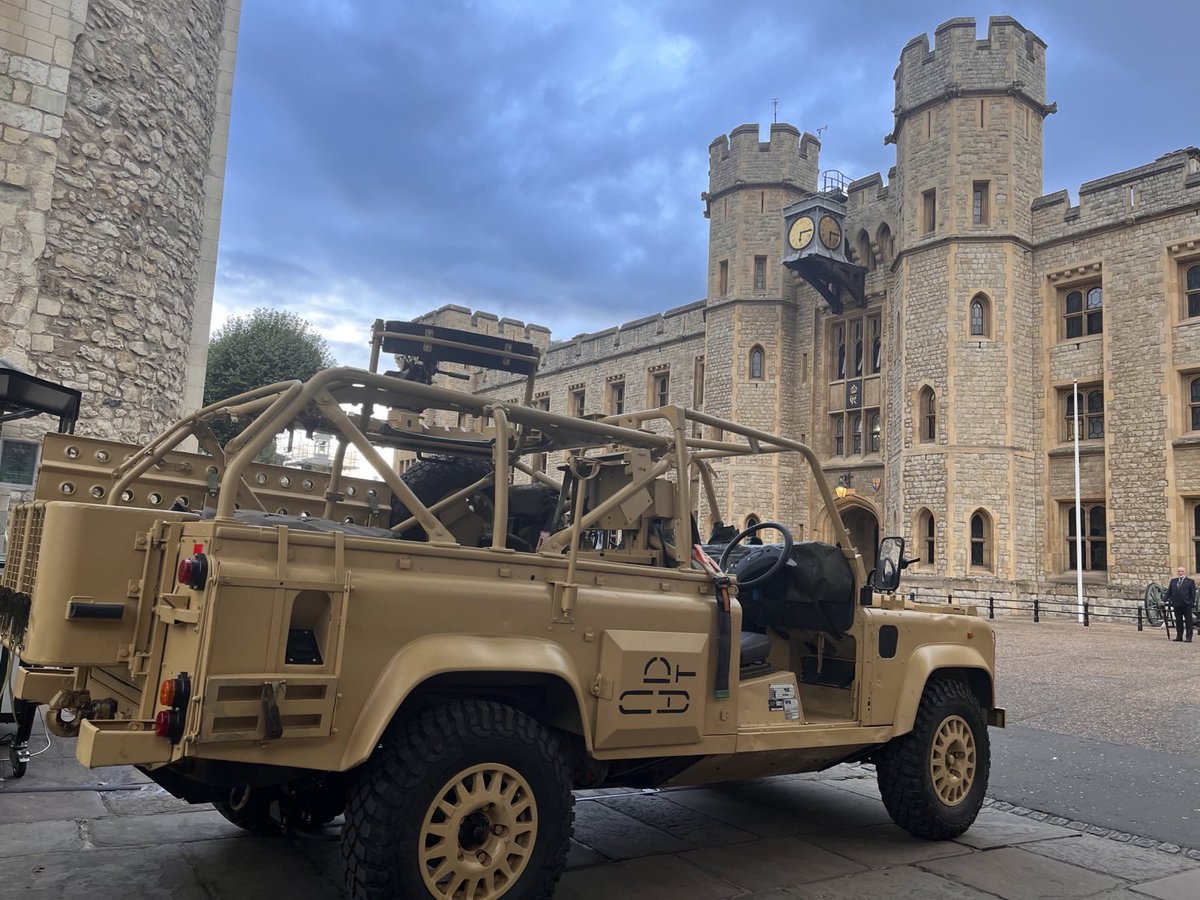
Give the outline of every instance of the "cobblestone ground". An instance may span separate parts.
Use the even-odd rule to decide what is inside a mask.
[[[1190,644],[1169,641],[1162,628],[1139,631],[1132,625],[1094,624],[1086,628],[1073,620],[1043,618],[1039,624],[1027,619],[1000,617],[994,623],[998,632],[998,703],[1007,707],[1010,723],[1158,750],[1195,754],[1200,746],[1200,639]]]
[[[1200,850],[1160,846],[1146,839],[991,800],[972,829],[956,841],[928,842],[913,839],[889,822],[869,766],[841,766],[824,774],[655,792],[581,792],[577,798],[575,839],[558,898],[650,898],[657,900],[918,897],[949,898],[1008,897],[1200,898]],[[25,778],[0,784],[0,896],[18,898],[168,897],[177,900],[286,896],[291,900],[339,897],[340,867],[336,826],[310,837],[268,839],[245,835],[207,806],[189,807],[164,794],[133,769],[86,770],[74,763],[72,741],[55,741],[46,753],[34,759]],[[1168,644],[1160,632],[1139,633],[1127,626],[1083,626],[1061,621],[1034,623],[999,619],[1001,698],[1014,722],[1155,748],[1194,733],[1195,723],[1171,714],[1181,693],[1196,701],[1200,645]]]

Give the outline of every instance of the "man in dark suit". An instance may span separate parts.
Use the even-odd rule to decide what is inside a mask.
[[[1173,606],[1176,631],[1175,641],[1184,641],[1184,630],[1186,624],[1186,641],[1191,643],[1193,635],[1193,609],[1196,603],[1196,585],[1194,580],[1186,576],[1186,570],[1180,566],[1177,570],[1177,577],[1171,580],[1165,600]]]

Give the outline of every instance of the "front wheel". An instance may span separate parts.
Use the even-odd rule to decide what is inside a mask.
[[[984,710],[964,681],[937,679],[926,685],[912,731],[889,742],[877,757],[877,775],[884,804],[895,823],[916,836],[932,840],[943,840],[955,837],[966,831],[974,821],[984,801],[990,767],[990,746]]]
[[[356,900],[378,900],[395,897],[530,900],[549,897],[565,865],[573,819],[570,775],[563,748],[550,732],[523,712],[494,702],[464,701],[429,708],[392,726],[370,758],[357,772],[348,793],[342,847],[348,895]]]

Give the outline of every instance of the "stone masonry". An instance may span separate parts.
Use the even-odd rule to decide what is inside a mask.
[[[240,0],[0,0],[0,356],[33,374],[80,389],[84,399],[79,431],[117,440],[143,441],[200,401],[210,313]],[[4,439],[40,438],[32,422],[23,429],[7,426]],[[11,492],[0,485],[0,516]]]
[[[906,589],[922,596],[997,600],[998,606],[1075,593],[1073,450],[1068,416],[1073,381],[1096,408],[1080,406],[1085,592],[1095,605],[1126,605],[1178,565],[1200,570],[1200,230],[1200,149],[1174,151],[1147,165],[1082,185],[1074,206],[1065,191],[1042,196],[1042,126],[1057,108],[1045,98],[1046,44],[1010,17],[992,17],[982,39],[972,18],[953,19],[904,46],[895,76],[894,169],[852,181],[839,195],[848,208],[844,231],[852,259],[866,268],[866,306],[835,315],[815,291],[780,265],[784,206],[819,191],[818,141],[788,124],[774,124],[763,142],[757,125],[742,125],[710,145],[710,185],[703,197],[710,233],[707,299],[599,332],[552,343],[545,328],[507,321],[502,327],[546,347],[538,398],[553,410],[573,413],[582,392],[585,414],[611,414],[612,384],[623,384],[627,410],[650,405],[656,375],[669,374],[669,400],[801,439],[824,459],[824,478],[843,487],[840,511],[859,550],[869,556],[879,534],[902,534],[921,561],[906,574]],[[828,537],[828,523],[796,460],[768,457],[725,466],[717,475],[731,521],[777,518],[803,537]],[[424,319],[496,333],[496,316],[445,306]],[[475,389],[503,401],[521,396],[516,382],[476,375]],[[845,380],[862,369],[864,417],[844,410]],[[1095,316],[1070,324],[1072,296],[1096,301]]]

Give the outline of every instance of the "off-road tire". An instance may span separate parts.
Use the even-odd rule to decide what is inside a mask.
[[[492,471],[492,464],[489,460],[466,457],[435,456],[419,460],[401,475],[401,479],[414,493],[422,503],[428,506],[478,481]],[[392,497],[390,527],[398,524],[411,516],[411,512],[398,497]],[[407,540],[425,540],[426,534],[420,525],[415,525],[399,536]],[[491,497],[492,487],[485,490]]]
[[[573,806],[570,772],[564,747],[552,733],[528,715],[500,703],[466,700],[428,708],[415,715],[392,724],[368,761],[356,770],[349,785],[341,845],[348,896],[356,900],[437,897],[426,886],[419,857],[426,818],[446,784],[474,766],[499,765],[514,771],[527,783],[536,803],[537,826],[527,864],[503,894],[504,900],[540,900],[550,897],[564,868],[573,826]]]
[[[985,796],[990,766],[990,746],[985,712],[967,684],[960,679],[932,679],[926,685],[911,732],[891,740],[876,756],[878,782],[884,804],[894,822],[915,836],[931,840],[951,839],[965,832],[975,820]],[[964,798],[954,805],[947,804],[939,795],[934,785],[931,762],[935,737],[942,725],[957,718],[966,722],[974,741],[975,757],[973,778]]]
[[[272,796],[268,792],[251,790],[245,800],[238,805],[240,798],[232,796],[229,801],[216,801],[213,805],[220,814],[234,825],[250,833],[262,836],[274,836],[280,834],[280,825],[271,815]],[[231,793],[239,794],[240,790]]]

